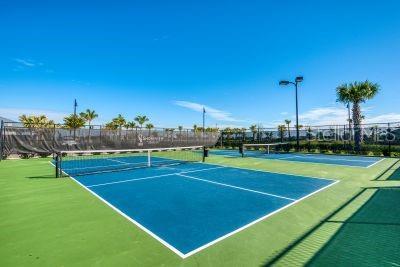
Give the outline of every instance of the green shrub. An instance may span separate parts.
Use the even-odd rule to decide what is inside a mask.
[[[48,153],[38,153],[38,156],[42,158],[46,158],[50,156],[52,154],[50,153],[46,152]]]
[[[34,154],[32,153],[23,153],[19,154],[19,157],[22,159],[28,159],[34,157]]]

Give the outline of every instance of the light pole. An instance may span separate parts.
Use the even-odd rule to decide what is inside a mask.
[[[203,145],[205,145],[205,117],[206,111],[204,107],[203,108],[203,112],[202,116],[203,114],[202,121],[202,133]]]
[[[284,86],[291,84],[292,84],[295,86],[295,90],[296,108],[296,149],[298,152],[300,147],[299,142],[299,130],[298,111],[298,84],[303,81],[303,77],[301,76],[297,76],[299,77],[296,77],[294,82],[283,80],[279,81],[279,85]]]
[[[73,120],[76,120],[76,111],[78,104],[77,105],[77,101],[78,100],[74,99],[74,116]],[[76,135],[76,129],[74,126],[73,137],[75,141]]]

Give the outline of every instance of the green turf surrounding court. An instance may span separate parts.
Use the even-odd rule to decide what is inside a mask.
[[[159,266],[256,266],[272,263],[279,265],[300,265],[306,263],[325,266],[335,264],[334,260],[342,257],[348,265],[370,264],[374,266],[379,262],[399,264],[399,259],[395,252],[400,243],[400,213],[392,209],[395,203],[400,203],[399,189],[400,181],[396,179],[400,165],[397,159],[388,159],[367,169],[343,167],[296,162],[281,162],[252,158],[224,158],[217,155],[206,159],[211,163],[254,169],[267,170],[293,174],[338,179],[339,183],[248,228],[188,258],[182,259],[147,234],[119,215],[70,179],[54,179],[54,168],[48,163],[49,159],[8,160],[0,162],[0,238],[0,266],[86,266],[90,265]]]

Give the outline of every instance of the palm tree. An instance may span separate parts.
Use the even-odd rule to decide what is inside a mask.
[[[86,109],[86,111],[85,112],[81,112],[80,115],[87,123],[88,121],[89,128],[88,133],[88,137],[90,141],[91,131],[91,127],[92,129],[91,123],[94,119],[98,117],[98,115],[94,110]]]
[[[169,138],[171,133],[171,140],[173,140],[173,133],[175,129],[173,128],[165,128],[164,130],[167,136],[167,141]]]
[[[24,127],[29,128],[33,127],[33,123],[32,116],[28,116],[24,114],[20,116],[19,115],[19,119],[21,123],[22,123]]]
[[[284,134],[286,130],[286,125],[280,125],[278,126],[278,130],[281,140],[281,141],[283,144]]]
[[[32,126],[33,128],[33,121],[32,116],[28,116],[24,114],[20,116],[19,115],[19,119],[21,123],[22,123],[24,127],[28,128],[31,136],[33,135]]]
[[[312,137],[312,131],[311,126],[308,126],[307,129],[307,139],[310,141]]]
[[[31,129],[36,128],[45,128],[54,127],[55,125],[54,121],[47,118],[47,116],[43,115],[37,115],[39,116],[32,115],[28,116],[24,114],[19,117],[20,122],[22,123],[24,127],[28,128],[30,132],[30,135],[33,135],[34,131]],[[40,137],[45,133],[43,131],[37,131],[37,133],[36,137],[39,141]]]
[[[226,127],[224,130],[224,131],[226,134],[226,139],[229,140],[231,138],[232,130],[230,127]]]
[[[183,127],[182,126],[178,126],[179,135],[180,143],[182,140],[182,133]]]
[[[151,129],[154,128],[154,125],[150,123],[149,123],[145,125],[146,129],[148,129],[148,135],[150,138]]]
[[[290,126],[291,120],[287,119],[286,118],[285,122],[287,126],[289,141],[291,139]]]
[[[112,119],[112,122],[119,128],[119,132],[120,138],[122,133],[122,128],[126,123],[126,119],[120,114],[118,114],[118,116],[116,118]]]
[[[109,122],[105,124],[105,128],[108,130],[117,130],[119,126],[116,124],[114,124],[116,123],[112,121],[110,122]]]
[[[273,132],[271,131],[266,131],[265,134],[267,142],[268,141],[272,140],[273,134]]]
[[[74,131],[74,139],[76,136],[76,129],[83,127],[85,124],[85,120],[81,117],[75,114],[72,114],[64,118],[64,125],[71,130],[72,128]]]
[[[346,84],[341,85],[336,88],[337,101],[346,104],[351,103],[353,104],[352,108],[354,136],[355,145],[355,149],[358,153],[361,148],[362,137],[361,130],[361,124],[362,118],[361,109],[360,105],[368,100],[372,99],[379,91],[380,87],[378,83],[372,83],[367,80],[364,82],[357,82]]]
[[[98,115],[94,110],[86,109],[86,111],[85,112],[81,112],[80,115],[83,119],[85,119],[86,122],[88,122],[89,128],[90,130],[91,126],[91,123],[94,119],[98,117]]]
[[[136,123],[133,121],[129,121],[127,122],[126,122],[124,126],[127,130],[132,129],[132,130],[137,127]],[[126,133],[129,134],[129,132]]]
[[[123,128],[121,127],[126,124],[126,119],[120,114],[118,114],[118,116],[116,118],[112,119],[112,122],[116,124],[116,126],[117,124],[119,128]]]
[[[40,115],[38,116],[32,116],[33,126],[33,127],[37,128],[46,127],[47,119],[48,118],[44,115]]]
[[[22,123],[24,127],[31,128],[45,128],[54,126],[54,124],[55,124],[53,120],[49,120],[46,115],[37,115],[39,116],[32,115],[28,116],[24,114],[19,117],[20,122]]]
[[[133,129],[137,126],[135,122],[133,121],[128,121],[130,122],[126,122],[125,127],[128,129]]]
[[[255,137],[257,132],[257,125],[251,125],[249,128],[253,135],[253,141],[255,141]]]
[[[241,131],[241,129],[239,128],[233,128],[233,132],[235,137],[233,138],[236,140]]]
[[[139,115],[134,118],[134,119],[140,126],[141,129],[143,125],[143,124],[148,121],[149,121],[149,117],[148,119],[147,116],[143,116]]]

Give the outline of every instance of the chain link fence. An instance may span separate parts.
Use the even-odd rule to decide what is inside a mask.
[[[358,153],[366,155],[385,156],[389,156],[400,157],[400,123],[378,123],[376,124],[364,124],[357,128],[347,125],[319,126],[303,126],[299,128],[300,151],[318,153],[334,153],[349,154]],[[277,128],[258,128],[253,131],[242,129],[233,129],[223,130],[216,146],[224,148],[232,148],[236,149],[242,144],[261,143],[273,143],[282,142],[289,143],[289,149],[294,150],[296,147],[296,127],[281,127]],[[361,148],[357,153],[354,141],[357,131],[361,134]]]
[[[1,142],[0,150],[2,159],[11,155],[19,155],[20,157],[43,156],[49,156],[55,151],[78,150],[126,149],[149,148],[164,148],[186,146],[214,146],[219,138],[220,133],[217,131],[208,131],[204,132],[191,129],[159,128],[147,129],[138,127],[131,129],[119,128],[121,129],[111,130],[101,126],[87,126],[77,129],[71,129],[67,128],[63,125],[47,125],[44,127],[25,127],[19,123],[3,123],[1,129],[1,134],[0,138]]]

